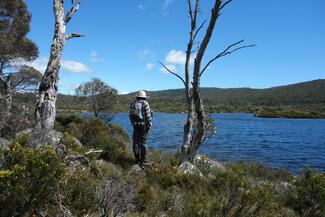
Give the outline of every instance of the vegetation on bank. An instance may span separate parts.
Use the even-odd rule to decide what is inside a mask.
[[[142,170],[134,164],[132,153],[127,134],[120,128],[114,125],[108,125],[97,119],[89,120],[84,120],[76,116],[59,116],[56,121],[55,129],[64,133],[64,142],[69,156],[80,156],[92,148],[105,150],[103,153],[87,155],[90,164],[73,164],[65,159],[60,159],[52,148],[47,146],[40,150],[32,149],[25,147],[26,135],[22,135],[9,146],[9,151],[1,152],[0,191],[0,216],[59,216],[63,211],[70,212],[76,216],[113,216],[117,215],[128,216],[256,216],[308,216],[321,217],[325,211],[325,174],[309,170],[303,170],[300,176],[293,176],[284,170],[271,169],[263,166],[244,162],[225,164],[226,170],[213,169],[203,164],[197,165],[203,176],[195,174],[182,174],[178,172],[178,156],[170,153],[149,150],[149,161],[153,163],[153,167]],[[82,144],[76,142],[77,138]]]
[[[313,110],[304,110],[290,109],[276,108],[264,107],[262,108],[261,108],[256,112],[253,114],[257,117],[266,118],[310,118],[308,119],[315,118],[325,118],[325,111]]]
[[[325,83],[325,79],[312,81],[279,87],[264,89],[236,88],[225,89],[215,88],[201,88],[201,92],[204,102],[205,109],[208,113],[215,112],[229,113],[246,112],[253,113],[260,117],[275,117],[298,118],[324,118],[325,114]],[[184,96],[184,90],[180,89],[170,90],[148,92],[150,105],[154,112],[186,112],[186,106]],[[93,108],[89,105],[85,105],[84,101],[78,97],[60,94],[58,96],[57,107],[59,112],[92,111]],[[131,93],[126,95],[119,95],[118,100],[119,102],[112,112],[127,112],[131,103],[134,99],[135,93]],[[26,105],[34,106],[35,94],[29,93],[22,94],[18,92],[16,98],[20,102]]]

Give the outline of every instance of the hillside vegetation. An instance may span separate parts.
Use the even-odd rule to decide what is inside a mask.
[[[44,146],[38,150],[27,146],[28,134],[22,134],[3,149],[0,148],[0,216],[125,216],[152,217],[150,216],[197,217],[222,216],[226,217],[249,216],[264,217],[268,216],[299,217],[322,217],[325,210],[325,174],[309,170],[303,170],[300,176],[292,176],[285,170],[267,168],[261,165],[242,162],[222,165],[204,156],[196,159],[193,169],[182,170],[184,164],[178,167],[179,158],[178,154],[174,154],[149,150],[148,159],[152,166],[146,168],[142,168],[135,164],[128,136],[120,127],[105,123],[97,119],[85,120],[77,116],[58,116],[55,125],[55,129],[63,134],[63,144],[66,148],[66,157],[62,158],[51,146]],[[92,148],[104,150],[102,153],[88,155],[87,151]]]
[[[225,89],[221,88],[202,88],[201,91],[206,108],[211,112],[252,112],[257,113],[266,108],[269,110],[268,116],[272,116],[274,110],[279,115],[283,114],[288,117],[292,114],[290,113],[298,111],[298,114],[303,112],[308,117],[325,117],[325,79],[316,80],[289,85],[263,89],[241,88],[229,88]],[[175,89],[171,90],[166,90],[149,92],[150,100],[152,108],[156,111],[181,111],[185,110],[184,97],[183,89]],[[126,110],[128,104],[133,98],[136,93],[129,93],[131,94],[121,96],[120,103],[121,110]],[[286,114],[280,112],[284,110]],[[308,115],[308,111],[313,115]]]
[[[263,89],[241,88],[202,88],[201,93],[206,107],[209,112],[252,112],[261,117],[304,117],[308,118],[325,117],[325,78],[317,80],[277,87]],[[149,101],[152,109],[157,112],[182,112],[186,110],[185,106],[183,89],[170,89],[172,90],[148,91],[150,97]],[[83,103],[79,101],[73,96],[58,94],[58,110],[69,110],[90,110]],[[129,105],[134,99],[135,93],[130,93],[126,95],[120,95],[119,100],[119,106],[116,111],[122,112],[128,111]],[[35,98],[35,94],[19,94],[17,100],[34,105]]]

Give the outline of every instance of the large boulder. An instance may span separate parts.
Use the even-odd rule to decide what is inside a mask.
[[[26,147],[34,148],[38,149],[43,147],[46,145],[52,146],[56,151],[58,155],[63,159],[66,154],[66,147],[60,141],[64,138],[63,134],[55,130],[51,129],[44,129],[40,130],[36,130],[30,133],[26,144]]]
[[[201,171],[194,165],[189,162],[185,162],[183,163],[179,166],[177,172],[178,170],[178,173],[182,174],[197,175],[201,177],[203,177],[203,175]]]
[[[213,170],[218,170],[222,172],[225,172],[226,170],[226,168],[220,163],[216,161],[211,159],[205,155],[201,154],[199,154],[195,156],[194,161],[194,165],[207,171],[207,172],[211,172]]]

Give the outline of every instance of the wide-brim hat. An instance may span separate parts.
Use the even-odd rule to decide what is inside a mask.
[[[136,94],[136,97],[143,98],[148,98],[148,96],[147,96],[145,91],[142,90],[140,91]]]

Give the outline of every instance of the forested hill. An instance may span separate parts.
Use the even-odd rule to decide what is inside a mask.
[[[204,101],[205,107],[211,111],[222,112],[231,112],[246,111],[253,112],[260,108],[265,106],[278,107],[284,107],[301,108],[309,110],[320,110],[325,113],[325,79],[316,80],[289,85],[263,89],[241,88],[202,88],[201,91]],[[147,92],[150,97],[149,102],[154,111],[163,111],[174,112],[185,111],[184,96],[183,89],[173,89],[171,90],[151,91]],[[78,101],[75,97],[59,94],[57,104],[59,110],[88,110],[85,105]],[[120,95],[120,105],[118,111],[127,111],[130,103],[136,94],[135,92],[125,95]],[[19,94],[19,96],[15,99],[29,104],[34,107],[35,103],[35,94]]]
[[[325,79],[315,80],[306,82],[288,85],[263,89],[241,88],[202,88],[201,93],[206,103],[204,104],[213,105],[249,106],[299,106],[320,105],[325,104]],[[152,91],[148,93],[152,101],[163,100],[181,101],[184,97],[183,89],[171,89],[173,90]],[[137,93],[130,93],[130,94],[122,96],[122,98],[132,98]]]

